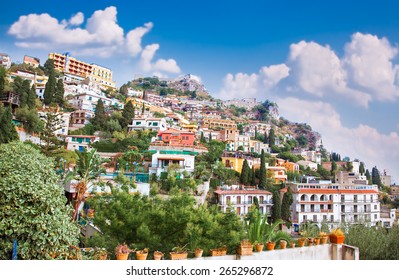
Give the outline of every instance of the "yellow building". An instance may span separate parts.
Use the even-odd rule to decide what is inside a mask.
[[[226,157],[222,157],[222,163],[223,163],[225,167],[232,169],[240,173],[241,173],[243,164],[245,159],[244,157],[224,156]],[[260,158],[247,158],[247,161],[250,168],[252,168],[252,166],[259,166],[260,162]]]
[[[52,53],[48,54],[48,58],[54,60],[54,68],[64,73],[69,74],[83,78],[88,78],[92,81],[96,82],[105,87],[115,89],[116,84],[112,79],[112,72],[110,69],[95,64],[91,64],[81,61],[80,61],[75,58],[70,56],[68,52],[64,54]]]
[[[90,80],[94,81],[101,84],[102,85],[110,88],[115,89],[116,84],[112,79],[112,72],[110,69],[95,64],[91,64],[92,66],[92,71],[89,75]]]
[[[235,121],[231,120],[222,119],[206,118],[203,121],[203,125],[211,129],[215,128],[232,129],[236,130],[237,129],[237,125]]]

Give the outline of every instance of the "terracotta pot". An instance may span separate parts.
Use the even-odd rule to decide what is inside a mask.
[[[129,253],[125,253],[127,254],[117,254],[116,257],[117,260],[127,260],[129,255]]]
[[[299,238],[298,241],[298,247],[304,247],[306,239],[303,239]]]
[[[104,255],[99,255],[94,259],[99,260],[107,260],[107,254],[102,254]]]
[[[314,240],[314,244],[317,245],[321,244],[320,243],[320,240],[322,239],[319,238],[315,238]]]
[[[314,244],[314,238],[307,238],[307,242],[308,246],[313,246]]]
[[[295,244],[296,245],[294,242],[290,242],[290,248],[295,248]]]
[[[274,250],[275,244],[275,242],[266,242],[267,251],[268,250]]]
[[[201,258],[203,253],[203,250],[201,249],[196,249],[194,253],[195,254],[195,258]]]
[[[146,260],[148,255],[148,252],[140,251],[136,251],[136,260]]]
[[[287,245],[287,241],[283,240],[280,240],[280,249],[285,249]]]
[[[327,244],[328,236],[326,235],[324,236],[322,236],[320,240],[320,244],[322,245]]]
[[[260,252],[263,251],[264,244],[262,243],[257,243],[255,246],[256,252]]]
[[[337,236],[333,234],[330,234],[330,243],[339,244],[343,244],[344,242],[345,236]]]
[[[163,253],[159,251],[155,251],[154,254],[154,260],[161,260],[161,258],[165,255]]]
[[[211,256],[225,256],[227,252],[227,249],[221,248],[217,248],[219,249],[212,249],[210,250]]]
[[[178,252],[180,253],[174,252],[170,252],[171,261],[172,260],[178,260],[187,259],[188,253],[189,252]]]

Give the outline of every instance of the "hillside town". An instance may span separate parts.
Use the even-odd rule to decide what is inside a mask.
[[[211,248],[227,247],[228,253],[235,251],[241,240],[249,239],[252,245],[271,240],[250,236],[251,228],[257,220],[257,215],[286,236],[285,240],[297,246],[301,237],[306,237],[311,246],[315,239],[338,228],[346,230],[348,248],[364,248],[350,235],[360,226],[388,231],[397,226],[399,211],[399,187],[392,181],[388,170],[380,170],[375,166],[366,166],[362,159],[352,159],[335,151],[328,151],[323,145],[322,136],[307,124],[294,122],[279,115],[278,104],[268,100],[259,101],[254,98],[223,100],[213,98],[198,78],[189,74],[172,79],[153,77],[136,78],[118,87],[111,69],[97,64],[85,62],[67,52],[62,54],[51,52],[45,62],[26,54],[22,63],[14,63],[6,53],[0,53],[0,156],[4,167],[0,167],[0,196],[6,206],[20,208],[31,206],[23,202],[31,197],[24,197],[24,184],[29,185],[29,195],[46,197],[45,190],[36,190],[47,175],[62,194],[62,201],[51,206],[66,207],[71,225],[64,231],[75,237],[48,241],[64,248],[67,241],[84,256],[85,248],[104,248],[109,258],[113,258],[113,248],[121,244],[148,250],[155,256],[157,251],[167,252],[186,245],[194,252],[199,246],[209,250],[203,254],[209,257]],[[71,247],[54,252],[45,248],[42,255],[20,241],[19,259],[72,259]],[[0,248],[0,259],[8,259],[15,248],[13,241],[18,230],[2,224],[0,236],[10,242]]]

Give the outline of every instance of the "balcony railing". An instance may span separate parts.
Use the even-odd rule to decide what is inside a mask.
[[[232,205],[252,205],[253,203],[253,201],[243,201],[239,202],[235,201],[226,201],[225,205],[226,204],[230,204],[229,203]],[[273,204],[272,200],[264,200],[263,202],[259,202],[259,205],[262,205]]]

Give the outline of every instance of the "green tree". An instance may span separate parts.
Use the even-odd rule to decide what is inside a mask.
[[[135,110],[131,101],[127,102],[129,103],[126,103],[122,111],[122,117],[120,121],[120,123],[122,128],[126,128],[130,123],[131,125],[132,120],[135,116]]]
[[[43,66],[44,70],[44,74],[47,76],[48,76],[55,71],[54,60],[50,59],[47,59]]]
[[[128,86],[125,84],[123,84],[120,88],[119,92],[123,94],[123,95],[127,95],[128,93]]]
[[[264,150],[262,148],[261,159],[260,167],[259,178],[259,182],[258,187],[261,189],[265,189],[267,186],[266,170],[266,166]]]
[[[281,219],[281,199],[279,190],[275,189],[272,192],[272,200],[273,204],[271,208],[271,218],[274,223],[280,219]]]
[[[6,71],[4,67],[0,66],[0,99],[3,95],[5,90],[6,82]]]
[[[367,168],[365,175],[368,181],[368,184],[371,185],[372,183],[372,178],[370,173],[368,169]]]
[[[62,119],[60,114],[53,112],[49,112],[45,115],[44,120],[44,125],[42,130],[40,134],[40,138],[42,146],[42,150],[45,155],[48,156],[52,155],[53,153],[61,147],[61,142],[58,138],[58,136],[54,133],[58,130],[61,129]]]
[[[36,105],[36,100],[37,94],[36,96],[36,91],[35,84],[34,86],[33,84],[28,93],[27,102],[27,106],[28,104],[29,109],[35,109]]]
[[[106,115],[104,105],[102,100],[100,99],[98,99],[95,110],[95,115],[92,121],[93,124],[97,130],[102,130],[105,128],[106,124]]]
[[[380,188],[382,188],[383,185],[381,181],[380,173],[376,166],[372,168],[372,175],[371,173],[372,180],[372,184],[374,184],[378,186]]]
[[[54,100],[59,106],[63,106],[64,104],[64,84],[62,79],[61,78],[57,80],[56,89],[54,97],[55,100]]]
[[[4,108],[2,104],[0,104],[0,143],[8,143],[15,140],[19,140],[19,137],[15,127],[13,123],[12,122],[12,118],[11,107],[9,106],[5,108]]]
[[[54,72],[52,72],[54,71],[50,72],[48,80],[45,86],[45,88],[43,96],[43,101],[45,105],[49,105],[57,100],[55,99],[57,84]]]
[[[0,222],[0,259],[10,259],[13,241],[18,241],[18,258],[27,260],[40,259],[52,259],[57,256],[65,258],[68,254],[70,245],[77,245],[80,232],[76,224],[70,222],[71,207],[65,205],[66,201],[63,190],[57,183],[59,177],[55,174],[53,162],[29,145],[19,142],[14,142],[9,144],[0,146],[0,174],[11,174],[7,176],[0,176],[0,211],[2,215]]]
[[[293,198],[292,193],[290,188],[288,186],[287,190],[288,191],[284,193],[281,206],[281,218],[285,221],[291,221],[291,206],[293,202]]]
[[[17,120],[21,121],[23,123],[23,127],[30,133],[35,132],[37,133],[41,131],[43,127],[43,122],[41,121],[35,108],[31,109],[30,110],[28,106],[25,106],[21,108],[17,108],[15,116]]]
[[[251,173],[251,186],[256,186],[256,176],[254,166],[252,166]]]
[[[269,132],[268,142],[270,147],[275,146],[275,133],[273,128],[271,128]]]
[[[22,94],[24,92],[23,85],[23,81],[24,81],[21,77],[17,76],[13,81],[12,86],[12,90],[17,93]]]
[[[74,211],[72,216],[72,220],[76,220],[81,203],[84,201],[84,196],[90,183],[93,182],[99,178],[100,174],[105,173],[105,169],[101,166],[104,161],[97,153],[95,148],[88,152],[86,148],[82,151],[76,151],[78,158],[76,166],[74,171],[67,174],[65,181],[71,180],[72,178],[78,181],[78,183],[75,188],[76,190],[76,195],[74,203]]]
[[[248,162],[246,158],[243,163],[242,169],[240,177],[240,182],[245,185],[247,185],[249,184],[250,176],[250,172],[251,170],[248,164]]]
[[[337,170],[337,165],[335,161],[333,160],[331,163],[331,176],[335,176],[335,174]]]
[[[268,135],[266,129],[264,133],[264,138],[263,143],[266,144],[268,143]]]
[[[201,132],[200,141],[201,143],[205,143],[206,141],[206,139],[205,139],[203,131]]]
[[[364,162],[360,162],[359,169],[359,173],[363,175],[364,173],[365,175],[365,167]]]

